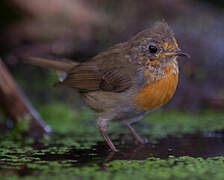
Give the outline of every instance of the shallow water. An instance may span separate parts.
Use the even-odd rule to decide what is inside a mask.
[[[220,133],[198,133],[194,134],[188,134],[181,137],[169,137],[161,139],[154,143],[138,144],[129,140],[125,142],[122,137],[114,141],[120,151],[117,153],[113,153],[108,149],[107,145],[104,141],[100,141],[90,148],[77,148],[74,146],[66,146],[59,143],[47,145],[41,142],[37,141],[30,144],[20,146],[20,147],[15,146],[1,147],[0,166],[0,172],[5,173],[7,171],[20,176],[27,176],[36,171],[41,171],[41,169],[49,168],[53,165],[58,163],[62,165],[63,168],[70,167],[83,167],[88,166],[91,164],[96,164],[100,169],[104,170],[104,164],[116,160],[145,160],[151,157],[163,159],[167,159],[171,156],[177,157],[186,156],[207,158],[208,157],[215,157],[224,155],[224,136]],[[55,140],[59,138],[63,138],[62,135],[56,135],[52,138]],[[68,138],[72,138],[70,133]]]
[[[133,125],[137,132],[144,138],[148,138],[149,143],[141,145],[136,143],[130,135],[126,128],[119,125],[111,123],[108,132],[114,143],[119,150],[119,153],[112,153],[98,131],[95,125],[95,120],[85,111],[81,112],[77,112],[64,105],[58,104],[42,106],[40,111],[42,115],[47,122],[53,129],[55,133],[51,135],[47,135],[40,139],[33,139],[25,134],[12,131],[7,135],[1,134],[0,139],[0,180],[11,179],[15,180],[26,179],[99,179],[129,179],[156,179],[198,179],[199,176],[202,179],[223,179],[224,175],[223,171],[224,167],[224,137],[222,131],[224,128],[224,116],[223,112],[213,111],[206,111],[198,113],[189,113],[177,111],[158,111],[147,116],[140,124]]]

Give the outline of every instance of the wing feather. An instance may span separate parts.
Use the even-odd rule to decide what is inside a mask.
[[[68,86],[70,87],[79,89],[80,91],[84,91],[84,92],[101,90],[106,91],[117,92],[121,92],[127,89],[131,86],[131,78],[126,74],[122,73],[122,70],[120,69],[115,68],[107,71],[104,70],[104,72],[98,69],[94,66],[87,65],[83,64],[79,65],[81,66],[77,66],[69,72],[67,77],[63,82],[59,82],[58,84]]]

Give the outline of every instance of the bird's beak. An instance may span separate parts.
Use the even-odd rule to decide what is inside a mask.
[[[181,56],[185,57],[190,58],[190,55],[187,53],[182,52],[180,48],[177,48],[173,53],[174,56]]]
[[[165,56],[181,56],[185,57],[190,58],[190,55],[187,53],[182,52],[180,48],[178,48],[176,49],[165,53]]]

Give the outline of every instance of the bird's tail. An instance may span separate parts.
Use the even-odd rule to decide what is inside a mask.
[[[38,66],[47,68],[51,68],[57,70],[65,72],[69,72],[68,71],[75,66],[80,65],[78,64],[80,63],[71,61],[65,60],[67,61],[63,60],[60,60],[62,61],[48,59],[44,58],[28,57],[23,57],[21,58],[24,63],[26,63]]]

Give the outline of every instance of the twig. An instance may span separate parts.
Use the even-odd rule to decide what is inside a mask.
[[[0,58],[0,105],[2,106],[3,110],[6,114],[8,116],[15,122],[21,121],[25,119],[25,117],[29,117],[29,133],[30,131],[32,135],[38,136],[43,134],[44,133],[48,133],[51,131],[49,126],[46,125],[38,113],[18,87],[4,64]]]

